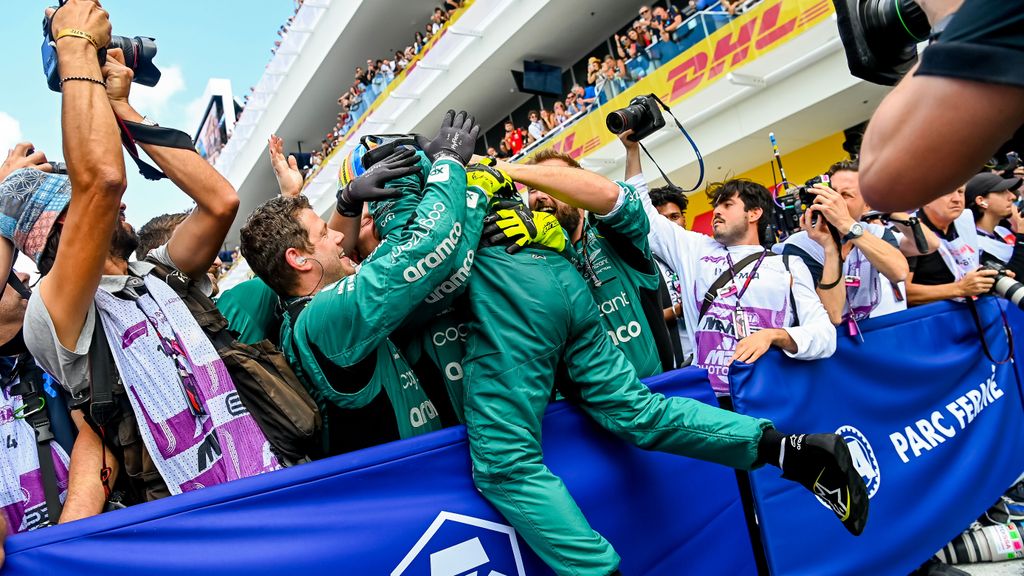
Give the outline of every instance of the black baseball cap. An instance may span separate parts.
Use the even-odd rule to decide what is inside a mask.
[[[988,172],[984,173],[980,173],[971,178],[966,184],[965,199],[968,206],[973,205],[977,196],[986,196],[990,193],[1008,191],[1016,191],[1021,187],[1022,179],[1018,177],[1012,178],[1004,178],[998,174]]]

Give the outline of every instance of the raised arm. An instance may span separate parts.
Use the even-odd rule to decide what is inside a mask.
[[[64,79],[77,78],[64,82],[62,98],[62,130],[63,148],[73,192],[54,264],[50,272],[40,283],[40,294],[49,310],[57,337],[65,348],[74,349],[94,298],[109,251],[111,238],[118,221],[121,197],[127,185],[119,132],[103,83],[104,77],[98,61],[97,46],[106,46],[110,40],[110,25],[107,13],[91,0],[70,0],[53,15],[52,26],[54,37],[64,29],[76,29],[91,35],[92,41],[75,36],[66,36],[56,41],[60,76]]]
[[[585,170],[563,166],[511,164],[499,161],[497,167],[506,172],[511,179],[526,186],[546,193],[572,206],[584,209],[599,215],[607,214],[613,210],[619,197],[619,186],[601,175]]]
[[[239,199],[231,184],[192,148],[186,149],[159,146],[140,142],[142,148],[177,187],[196,202],[196,206],[172,234],[167,246],[168,254],[176,268],[192,278],[198,278],[205,274],[217,256],[238,209]],[[110,50],[104,69],[108,76],[108,94],[113,111],[123,120],[139,123],[144,119],[129,103],[128,99],[133,72],[124,65],[123,55],[120,50]]]

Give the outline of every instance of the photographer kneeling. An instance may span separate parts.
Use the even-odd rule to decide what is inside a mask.
[[[801,218],[803,231],[794,234],[772,249],[777,253],[801,257],[811,272],[819,296],[833,324],[846,324],[850,336],[860,333],[857,323],[869,317],[883,300],[883,291],[892,291],[895,300],[906,308],[898,284],[906,278],[909,269],[907,261],[899,249],[899,242],[893,232],[878,224],[865,224],[860,222],[866,208],[858,183],[858,166],[856,162],[842,161],[832,165],[827,172],[832,188],[820,183],[810,190],[818,196]],[[831,229],[840,240],[838,245]]]

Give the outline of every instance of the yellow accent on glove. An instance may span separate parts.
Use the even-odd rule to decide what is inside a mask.
[[[500,209],[495,212],[497,219],[495,223],[504,235],[516,246],[523,247],[529,244],[542,246],[561,253],[566,247],[566,238],[560,224],[553,215],[541,212],[537,213],[532,213],[526,209],[514,208],[516,209]],[[510,254],[519,250],[509,250]]]
[[[475,189],[484,194],[489,199],[495,196],[510,198],[518,198],[518,192],[514,183],[504,171],[481,164],[474,164],[467,168],[467,187]]]

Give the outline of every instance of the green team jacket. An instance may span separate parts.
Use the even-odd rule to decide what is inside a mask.
[[[453,252],[466,233],[463,224],[466,218],[466,170],[457,162],[441,159],[434,163],[413,216],[357,270],[355,274],[329,285],[309,299],[295,299],[287,304],[282,330],[282,347],[324,413],[325,447],[329,455],[399,438],[405,438],[441,428],[437,413],[408,363],[389,337],[462,263]],[[478,242],[479,229],[472,243]]]
[[[278,295],[260,278],[252,278],[224,292],[217,301],[217,307],[227,320],[229,328],[239,334],[238,341],[251,345],[268,338],[276,345],[279,336],[281,320],[277,313]]]
[[[641,378],[661,373],[663,368],[653,330],[666,330],[659,313],[656,324],[645,315],[642,290],[657,291],[660,276],[647,239],[650,224],[638,192],[629,184],[617,182],[622,191],[622,201],[616,210],[605,216],[589,215],[585,223],[582,237],[566,250],[566,255],[585,279],[599,308],[603,323],[611,340],[625,355]]]
[[[466,217],[463,222],[464,234],[455,246],[451,256],[458,263],[451,275],[440,282],[411,313],[397,330],[394,340],[416,372],[421,383],[428,391],[446,426],[462,422],[463,377],[462,360],[465,352],[466,320],[465,305],[457,301],[465,291],[487,209],[487,199],[477,191],[466,190]],[[391,181],[389,186],[403,190],[403,197],[369,204],[382,245],[403,243],[398,239],[403,224],[413,217],[418,205],[423,182],[429,180],[432,167],[423,152],[417,152],[422,172]],[[382,249],[378,248],[370,258],[374,258]]]

